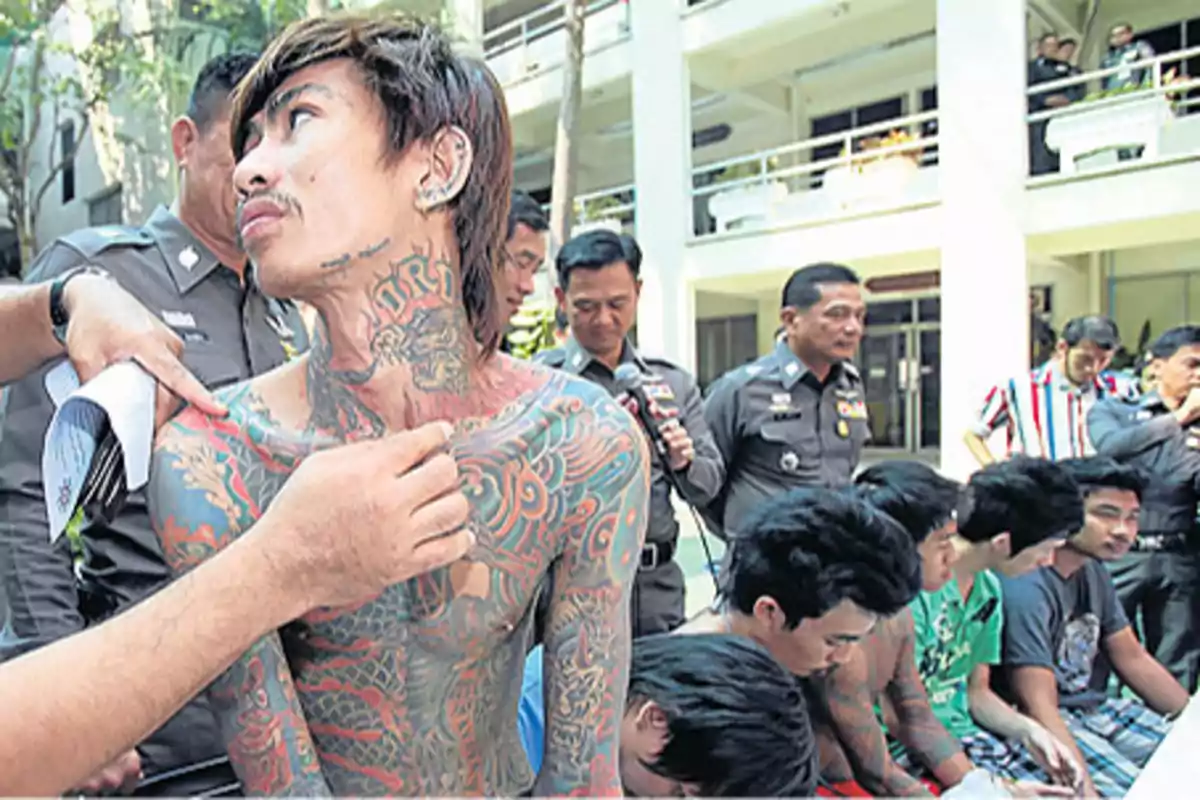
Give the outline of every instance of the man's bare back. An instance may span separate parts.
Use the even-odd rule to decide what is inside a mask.
[[[261,643],[213,687],[230,751],[249,792],[448,794],[516,795],[531,787],[532,777],[517,737],[516,707],[534,600],[547,572],[556,570],[556,584],[575,596],[551,607],[548,676],[568,666],[578,671],[571,692],[552,680],[550,708],[567,712],[553,717],[548,749],[563,741],[580,750],[574,762],[583,773],[593,767],[587,745],[596,739],[594,710],[611,699],[588,691],[607,669],[618,638],[599,606],[622,606],[623,578],[639,546],[637,527],[623,527],[624,517],[639,515],[644,488],[629,479],[643,469],[644,447],[630,417],[602,392],[587,383],[497,355],[494,374],[507,388],[503,404],[458,422],[453,446],[478,543],[467,560],[396,586],[365,605],[313,612]],[[225,545],[254,522],[304,454],[335,441],[346,433],[312,424],[317,419],[347,418],[348,408],[335,409],[337,392],[312,391],[325,385],[317,358],[283,368],[225,394],[232,415],[223,421],[185,412],[159,441],[154,485],[155,508],[173,511],[158,526],[169,559],[178,569],[194,565]],[[590,785],[592,775],[570,777]]]

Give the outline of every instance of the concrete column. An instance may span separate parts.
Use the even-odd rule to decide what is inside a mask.
[[[1102,253],[1098,251],[1092,251],[1087,256],[1088,303],[1087,314],[1100,314],[1104,313],[1105,300],[1104,295],[1106,284],[1104,277],[1102,265]]]
[[[462,40],[462,50],[478,57],[483,57],[484,17],[484,0],[450,0],[445,7],[450,18],[449,23],[454,35]]]
[[[632,106],[636,235],[644,253],[642,271],[644,286],[638,315],[638,344],[648,352],[661,355],[692,371],[695,366],[695,338],[694,293],[684,280],[685,249],[692,225],[691,172],[691,120],[689,71],[684,58],[679,0],[629,0],[632,56]]]
[[[1025,0],[990,0],[986,3],[965,3],[960,0],[937,0],[937,47],[942,215],[941,252],[942,318],[941,357],[941,454],[943,470],[952,477],[965,478],[976,466],[961,440],[988,391],[997,381],[1028,369],[1029,313],[1026,243],[1023,226],[1025,177],[1027,173]]]

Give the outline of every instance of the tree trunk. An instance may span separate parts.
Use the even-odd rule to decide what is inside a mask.
[[[573,224],[573,217],[577,155],[575,144],[581,100],[584,23],[586,0],[569,0],[565,5],[567,44],[563,75],[564,80],[556,136],[550,210],[550,222],[553,248],[557,250],[568,238]]]

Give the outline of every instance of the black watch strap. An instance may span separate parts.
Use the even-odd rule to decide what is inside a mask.
[[[63,273],[53,280],[50,286],[49,303],[49,313],[54,337],[61,344],[66,345],[66,333],[69,322],[69,314],[65,305],[64,297],[67,284],[75,277],[87,274],[110,278],[109,274],[100,268],[92,266],[84,266],[70,269]]]

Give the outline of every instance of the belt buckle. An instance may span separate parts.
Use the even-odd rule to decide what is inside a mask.
[[[656,569],[659,565],[659,547],[654,543],[650,543],[643,546],[640,558],[640,569],[649,571]]]

